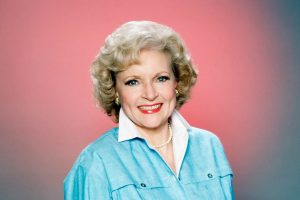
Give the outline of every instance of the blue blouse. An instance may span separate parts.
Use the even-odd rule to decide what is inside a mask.
[[[156,151],[149,147],[146,141],[141,138],[136,138],[119,143],[118,138],[119,128],[113,128],[91,144],[82,151],[70,172],[65,179],[64,184],[64,196],[65,200],[96,200],[100,199],[129,200],[137,200],[141,199],[148,200],[152,199],[177,200],[199,199],[204,200],[227,200],[234,199],[232,183],[232,178],[233,174],[225,155],[222,145],[217,137],[213,134],[209,132],[198,128],[190,127],[188,130],[188,142],[185,154],[178,175],[175,175],[162,158]]]

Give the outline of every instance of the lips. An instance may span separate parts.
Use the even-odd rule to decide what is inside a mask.
[[[142,105],[137,108],[143,113],[146,114],[153,114],[159,112],[163,104],[161,103],[156,103],[158,104],[148,105]]]

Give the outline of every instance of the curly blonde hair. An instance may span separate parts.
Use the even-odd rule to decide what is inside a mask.
[[[99,53],[96,57],[91,66],[91,73],[94,89],[93,93],[98,106],[101,106],[107,114],[109,116],[113,117],[113,121],[118,122],[118,118],[120,109],[120,105],[115,102],[117,96],[116,91],[116,74],[130,66],[139,62],[139,53],[143,50],[157,50],[169,54],[171,58],[171,67],[177,81],[177,86],[176,88],[179,92],[176,98],[176,109],[178,109],[186,102],[190,95],[191,88],[195,83],[197,78],[197,74],[193,66],[189,55],[184,45],[182,40],[176,32],[169,27],[155,22],[147,21],[131,21],[122,25],[106,38],[105,43],[101,48]]]

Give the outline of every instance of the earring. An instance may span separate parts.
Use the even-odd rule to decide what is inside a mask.
[[[120,97],[116,97],[115,102],[118,106],[120,105],[119,98]]]
[[[179,95],[179,91],[176,89],[175,88],[176,97],[180,96]]]

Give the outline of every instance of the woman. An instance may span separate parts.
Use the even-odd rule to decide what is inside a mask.
[[[221,144],[216,136],[207,131],[191,127],[177,111],[188,99],[191,87],[195,84],[197,76],[181,39],[171,28],[154,22],[144,21],[133,21],[125,24],[120,27],[108,37],[92,65],[91,71],[94,87],[94,94],[98,102],[109,116],[119,123],[118,127],[110,130],[83,150],[64,182],[65,200],[78,199],[82,200],[111,199],[216,199],[233,199],[232,182],[232,172],[225,155]]]

